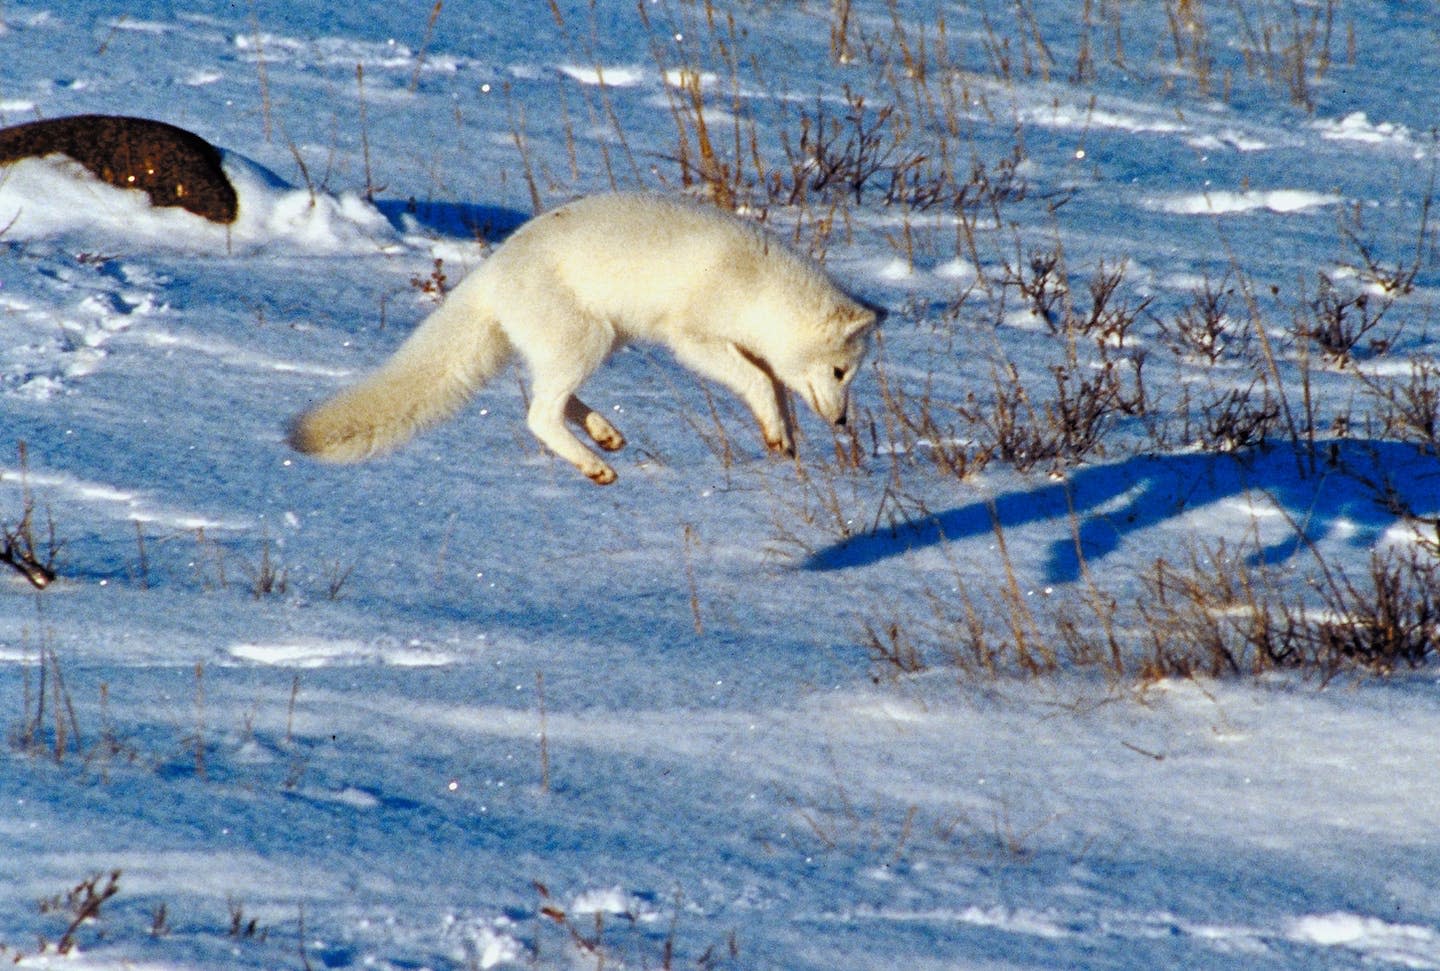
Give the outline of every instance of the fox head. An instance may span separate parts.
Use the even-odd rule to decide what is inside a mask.
[[[847,300],[836,308],[818,329],[806,335],[809,339],[795,348],[795,352],[774,363],[778,378],[803,398],[816,414],[832,424],[844,425],[847,418],[849,388],[868,349],[870,334],[883,317],[883,310]]]

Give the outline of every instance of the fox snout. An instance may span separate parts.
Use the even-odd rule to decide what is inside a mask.
[[[813,384],[807,384],[805,397],[814,412],[829,423],[838,426],[843,426],[847,423],[848,403],[848,393],[837,396],[820,394]]]

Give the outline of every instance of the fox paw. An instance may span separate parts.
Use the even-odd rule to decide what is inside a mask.
[[[614,483],[618,477],[614,469],[608,466],[602,466],[598,469],[594,470],[585,470],[585,475],[593,482],[598,485],[606,485]]]
[[[587,417],[584,426],[586,431],[594,442],[604,450],[613,452],[623,449],[626,444],[626,440],[622,434],[604,418],[592,411]]]
[[[787,440],[774,440],[767,438],[766,441],[767,448],[772,452],[787,458],[794,458],[797,454],[793,443]]]

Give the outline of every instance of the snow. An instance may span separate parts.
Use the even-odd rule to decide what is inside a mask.
[[[127,192],[89,178],[79,164],[61,156],[24,160],[6,168],[6,178],[0,186],[0,219],[14,238],[38,239],[79,234],[91,241],[125,247],[141,243],[155,250],[171,249],[192,254],[217,255],[263,249],[288,248],[311,255],[373,252],[393,244],[394,231],[383,215],[353,192],[337,196],[290,187],[270,171],[238,155],[227,153],[221,165],[241,201],[239,218],[232,225],[220,226],[179,208],[153,208],[141,193]]]
[[[1229,191],[1221,190],[1182,195],[1161,200],[1158,207],[1166,212],[1177,214],[1209,214],[1216,215],[1242,213],[1263,209],[1276,213],[1296,213],[1342,202],[1334,196],[1304,190],[1282,189],[1265,191]]]
[[[26,968],[778,968],[1440,968],[1436,669],[1280,671],[1229,677],[1117,674],[1060,653],[1062,620],[1094,632],[1111,615],[1127,651],[1147,649],[1157,560],[1280,591],[1306,617],[1334,616],[1326,576],[1362,582],[1373,551],[1428,556],[1434,537],[1396,513],[1440,514],[1440,461],[1382,419],[1432,358],[1437,274],[1425,202],[1433,183],[1436,49],[1430,15],[1371,2],[1337,6],[1332,56],[1298,79],[1246,37],[1294,38],[1308,5],[1254,5],[1248,31],[1229,6],[1189,25],[1153,5],[1003,4],[851,3],[845,57],[834,57],[836,4],[375,4],[27,0],[0,7],[0,122],[99,112],[154,116],[220,145],[242,214],[230,228],[101,184],[64,159],[24,160],[0,175],[0,521],[13,527],[31,497],[42,543],[53,520],[60,579],[39,593],[16,571],[0,573],[0,958]],[[525,432],[523,376],[505,373],[456,418],[385,459],[351,468],[312,464],[283,445],[288,417],[382,361],[451,286],[533,210],[614,185],[683,192],[679,139],[694,136],[696,95],[721,160],[791,178],[802,123],[898,108],[876,132],[905,134],[885,164],[982,166],[991,191],[936,205],[887,203],[888,177],[793,203],[752,186],[744,208],[888,313],[883,342],[856,382],[853,442],[802,413],[799,463],[767,457],[743,408],[651,347],[618,353],[586,391],[629,438],[615,485],[597,489]],[[1144,356],[1150,411],[1107,419],[1099,447],[1076,460],[991,461],[958,478],[935,460],[984,439],[997,395],[1019,383],[1042,414],[1062,377],[1094,378],[1101,344],[1056,333],[1058,307],[1087,306],[1099,268],[1121,269],[1135,327],[1102,343],[1112,363]],[[1293,336],[1323,295],[1320,273],[1357,317],[1386,303],[1384,320],[1341,363]],[[1207,446],[1203,404],[1231,391],[1282,400],[1264,448]],[[1206,288],[1227,293],[1217,362],[1182,343],[1174,324]],[[971,656],[974,622],[986,641],[1060,651],[1058,669],[1028,676],[1012,651],[993,674]],[[1044,253],[1058,252],[1071,279],[1046,313],[1015,285]],[[119,870],[118,891],[59,948],[88,879]],[[896,391],[931,402],[936,426],[903,430],[887,408]],[[890,630],[919,662],[909,668],[876,655]],[[1213,616],[1254,616],[1242,597],[1209,605]]]
[[[1393,143],[1403,146],[1410,145],[1412,135],[1406,126],[1387,122],[1372,125],[1364,111],[1356,111],[1340,119],[1320,119],[1314,123],[1323,138],[1334,140],[1345,140],[1376,144]]]

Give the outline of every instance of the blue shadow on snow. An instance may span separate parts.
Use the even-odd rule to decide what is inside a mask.
[[[492,244],[500,243],[531,217],[528,213],[502,207],[475,204],[410,200],[376,200],[374,205],[397,230],[405,231],[407,218],[429,230],[449,236],[473,240],[482,239]]]
[[[1352,547],[1367,548],[1399,517],[1381,501],[1381,489],[1388,485],[1414,512],[1433,513],[1440,504],[1440,459],[1421,454],[1415,446],[1396,442],[1344,441],[1317,445],[1315,465],[1288,446],[1230,454],[1147,455],[1072,471],[1065,480],[962,505],[898,527],[881,527],[817,551],[802,564],[809,570],[830,571],[861,567],[934,546],[1051,520],[1070,524],[1050,546],[1044,569],[1048,583],[1064,583],[1079,580],[1081,559],[1095,563],[1119,548],[1127,537],[1193,510],[1223,500],[1262,499],[1284,511],[1295,528],[1285,539],[1263,548],[1252,559],[1254,564],[1279,564],[1304,551],[1310,543],[1343,535]]]

